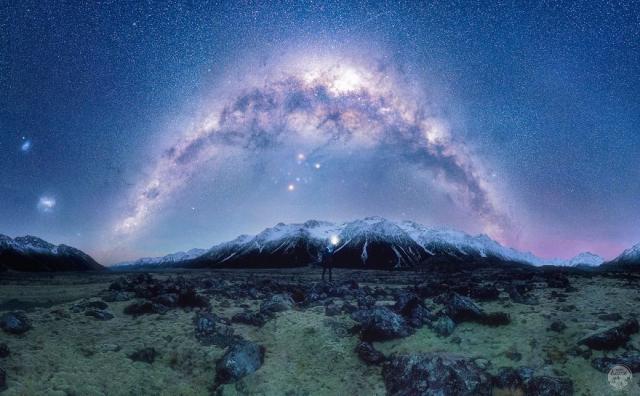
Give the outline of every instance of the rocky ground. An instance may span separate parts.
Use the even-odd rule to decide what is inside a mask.
[[[532,269],[484,269],[432,272],[334,271],[334,283],[321,283],[319,271],[307,268],[294,270],[204,271],[46,275],[1,275],[0,290],[0,388],[8,395],[198,395],[202,394],[325,395],[434,395],[631,395],[640,393],[637,374],[625,391],[616,392],[607,379],[609,368],[618,363],[640,373],[640,337],[637,323],[640,277],[633,274],[610,274]]]

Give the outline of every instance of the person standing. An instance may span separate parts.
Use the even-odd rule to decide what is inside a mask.
[[[325,282],[325,275],[328,269],[329,275],[329,282],[333,281],[332,280],[332,270],[334,263],[334,254],[337,246],[339,242],[339,238],[336,236],[331,236],[326,245],[325,251],[323,252],[322,263],[323,268],[322,277],[322,281]]]

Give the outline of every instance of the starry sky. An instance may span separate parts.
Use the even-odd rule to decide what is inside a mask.
[[[373,215],[487,234],[502,243],[546,257],[567,258],[586,250],[610,259],[640,239],[640,6],[633,2],[495,2],[451,1],[420,3],[370,2],[120,2],[0,1],[0,233],[14,236],[30,234],[81,248],[106,264],[213,244],[281,222],[315,219],[342,221]]]

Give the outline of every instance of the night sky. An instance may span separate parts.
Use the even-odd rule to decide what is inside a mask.
[[[471,233],[486,233],[502,243],[546,257],[567,258],[586,250],[610,258],[640,240],[640,8],[637,2],[518,2],[500,5],[447,1],[432,4],[240,2],[200,3],[108,2],[0,1],[0,232],[13,237],[28,234],[81,248],[105,263],[211,245],[282,222],[316,219],[342,221],[373,215],[459,229]]]

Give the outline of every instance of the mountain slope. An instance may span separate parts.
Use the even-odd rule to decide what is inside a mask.
[[[612,260],[602,265],[611,268],[619,267],[620,268],[625,268],[636,269],[640,268],[640,242],[632,247],[622,252],[619,256]]]
[[[485,235],[475,236],[452,230],[428,228],[413,222],[395,223],[379,217],[371,217],[339,224],[312,220],[298,224],[278,224],[252,237],[244,235],[232,241],[217,245],[197,258],[176,263],[175,266],[198,267],[231,267],[258,268],[303,266],[321,261],[333,238],[337,242],[334,247],[333,262],[336,267],[376,269],[411,268],[423,265],[456,263],[461,264],[505,263],[542,264],[547,263],[528,253],[524,253],[504,247]]]
[[[100,270],[105,269],[87,254],[75,248],[65,245],[54,245],[34,236],[17,237],[13,239],[5,235],[0,234],[0,271],[12,270],[13,271],[36,272],[71,271],[81,271]]]

